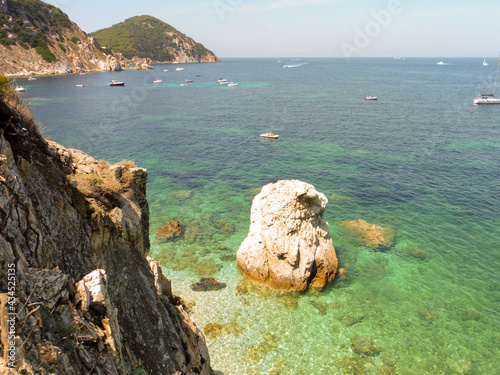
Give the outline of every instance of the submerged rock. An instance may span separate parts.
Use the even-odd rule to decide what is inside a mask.
[[[392,228],[383,226],[378,224],[371,224],[363,220],[354,220],[350,221],[344,221],[336,223],[336,225],[349,234],[360,239],[364,244],[366,246],[374,249],[385,250],[391,248],[394,242],[394,231]]]
[[[166,225],[164,225],[158,228],[156,232],[156,240],[161,242],[165,242],[170,241],[181,236],[182,230],[182,228],[179,222],[180,221],[171,221]]]
[[[212,278],[202,278],[199,282],[191,285],[191,289],[195,291],[213,291],[225,288],[227,284],[218,282],[216,279]]]
[[[370,358],[358,356],[356,357],[348,357],[340,358],[337,362],[340,367],[344,373],[348,374],[357,375],[361,375],[366,373],[369,371],[369,367],[373,367],[373,364]]]
[[[381,350],[380,346],[376,340],[370,337],[362,335],[363,336],[356,336],[351,340],[352,344],[351,348],[355,353],[370,356],[375,356],[380,354]]]
[[[312,185],[296,180],[286,180],[266,185],[254,199],[251,211],[251,222],[248,235],[242,243],[237,253],[237,267],[249,278],[263,283],[275,289],[294,291],[304,290],[310,287],[321,288],[328,282],[334,279],[337,270],[338,262],[331,238],[328,231],[328,224],[323,216],[328,201],[322,193],[317,192]]]

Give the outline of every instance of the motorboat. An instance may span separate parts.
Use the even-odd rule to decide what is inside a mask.
[[[26,91],[24,87],[16,85],[15,88],[15,92],[24,92]]]
[[[124,86],[125,84],[125,82],[114,80],[112,80],[109,84],[108,82],[108,86]]]
[[[260,137],[270,139],[276,139],[280,136],[279,135],[271,132],[267,132],[267,133],[260,134]]]
[[[374,96],[366,96],[364,99],[367,101],[374,101],[378,100],[378,97]]]
[[[193,81],[194,80],[187,79],[186,78],[185,83],[192,83]]]
[[[38,80],[34,77],[30,77],[32,76],[28,77],[28,81],[33,81]]]
[[[229,88],[230,87],[234,87],[237,86],[237,83],[232,82],[228,83]]]
[[[76,84],[76,87],[84,87],[84,85],[82,84]]]
[[[493,92],[492,94],[481,94],[476,98],[474,99],[473,103],[477,105],[478,104],[500,104],[500,98],[495,98],[495,94],[498,77],[498,75],[500,64],[500,55],[499,57],[497,67],[496,75]]]
[[[228,84],[228,83],[227,79],[223,78],[221,78],[216,81],[221,85],[223,85]]]
[[[448,64],[442,61],[441,61],[436,64],[438,65],[448,65]]]
[[[161,79],[158,79],[154,80],[154,83],[162,83],[162,80]]]
[[[176,71],[182,71],[186,69],[182,67],[178,67],[177,69],[176,67]]]
[[[203,75],[201,74],[196,74],[196,77],[201,77]]]

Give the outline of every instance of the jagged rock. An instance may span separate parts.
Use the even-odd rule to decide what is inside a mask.
[[[323,216],[327,203],[326,197],[321,193],[317,192],[312,185],[296,180],[288,180],[266,185],[254,199],[251,210],[251,221],[249,233],[241,245],[237,253],[237,267],[249,278],[263,283],[277,289],[296,291],[304,290],[309,287],[321,288],[335,277],[338,261],[328,229],[328,224]]]
[[[173,298],[172,292],[171,281],[169,278],[163,275],[161,268],[156,260],[155,260],[150,257],[146,257],[148,263],[153,273],[156,290],[158,295],[160,296],[164,295],[168,298]]]
[[[363,220],[354,220],[350,221],[345,221],[334,223],[349,234],[361,240],[365,246],[375,249],[384,250],[391,248],[394,242],[394,231],[392,228],[383,226],[378,224],[371,224]]]
[[[75,150],[47,141],[20,116],[0,99],[0,290],[8,290],[6,272],[8,265],[15,265],[17,308],[16,347],[20,349],[16,355],[16,369],[19,373],[62,374],[84,375],[94,372],[104,375],[125,375],[134,372],[170,375],[174,373],[208,375],[212,373],[208,351],[203,333],[180,306],[173,305],[168,298],[170,285],[156,262],[148,262],[146,256],[149,251],[149,215],[146,194],[147,173],[144,169],[128,165],[114,167]],[[98,175],[107,189],[106,193],[89,183],[91,175]],[[30,128],[29,134],[21,137],[17,129]]]

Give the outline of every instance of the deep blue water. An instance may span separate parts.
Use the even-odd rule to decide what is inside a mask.
[[[445,66],[435,65],[443,58],[371,59],[276,59],[226,59],[219,64],[157,65],[154,70],[41,77],[34,81],[17,80],[27,89],[25,96],[48,138],[69,147],[79,148],[97,158],[117,162],[126,158],[149,170],[148,199],[150,204],[152,252],[172,279],[174,292],[195,303],[191,315],[206,333],[214,369],[225,374],[327,374],[364,373],[431,374],[500,374],[500,321],[499,316],[500,294],[500,106],[472,106],[476,94],[493,90],[496,63],[483,68],[481,58],[448,58]],[[320,293],[309,293],[292,297],[263,295],[252,290],[243,296],[235,291],[243,279],[235,265],[235,253],[248,231],[251,200],[261,186],[281,179],[299,179],[312,184],[330,199],[326,215],[341,265],[346,271],[347,279],[337,281]],[[396,234],[395,245],[387,252],[372,251],[341,230],[335,222],[359,219],[392,227]],[[186,230],[186,238],[162,245],[155,240],[156,229],[171,220],[179,220]],[[352,352],[351,341],[362,334],[376,340],[382,349],[379,355],[365,357]],[[227,288],[216,292],[192,292],[190,284],[210,275],[227,284]],[[271,130],[281,135],[277,141],[262,140],[258,134]],[[216,81],[220,76],[238,83],[237,87],[220,86]],[[125,87],[107,87],[111,78],[126,81]],[[214,324],[221,329],[218,336],[207,333]],[[378,96],[376,103],[362,100],[366,95]],[[186,79],[195,82],[179,86]],[[361,368],[347,370],[354,363]]]

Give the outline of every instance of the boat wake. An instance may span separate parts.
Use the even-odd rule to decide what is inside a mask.
[[[302,64],[298,64],[290,65],[289,64],[282,66],[285,68],[294,68],[298,67],[309,64],[307,63],[300,63]]]

